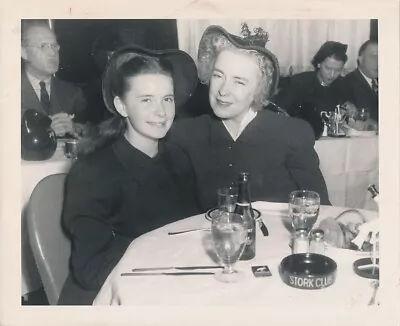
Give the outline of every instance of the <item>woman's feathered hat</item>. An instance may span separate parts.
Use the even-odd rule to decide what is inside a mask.
[[[278,60],[272,52],[265,48],[265,46],[268,41],[268,33],[259,28],[255,29],[254,34],[249,31],[247,24],[242,24],[242,37],[228,33],[223,27],[216,25],[210,25],[205,31],[200,41],[198,53],[199,77],[202,82],[208,81],[211,73],[202,67],[203,66],[215,61],[219,53],[219,45],[222,41],[226,40],[238,49],[251,50],[256,51],[267,59],[265,62],[265,71],[268,75],[270,80],[268,84],[268,90],[264,100],[266,100],[275,94],[280,76],[280,72]]]

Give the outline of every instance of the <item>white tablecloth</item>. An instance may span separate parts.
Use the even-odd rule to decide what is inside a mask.
[[[21,238],[21,276],[22,280],[21,289],[21,295],[24,295],[32,291],[39,289],[41,285],[41,280],[37,270],[30,246],[29,242],[28,231],[26,226],[25,213],[25,209],[32,192],[38,183],[44,178],[49,175],[67,172],[71,165],[72,161],[66,158],[63,153],[63,142],[59,142],[57,149],[53,156],[49,159],[44,161],[27,161],[21,160],[22,200],[21,206],[22,208],[21,215],[22,221]]]
[[[216,265],[208,252],[212,252],[211,232],[203,231],[171,236],[166,232],[201,227],[210,227],[210,223],[202,214],[173,223],[144,235],[133,241],[118,264],[107,279],[94,302],[95,305],[133,305],[137,306],[186,305],[194,306],[199,305],[228,305],[236,303],[243,305],[256,305],[261,303],[266,307],[277,304],[284,304],[289,307],[293,304],[310,304],[310,306],[332,304],[348,307],[355,305],[366,306],[372,294],[371,280],[359,277],[353,271],[353,262],[366,254],[343,249],[329,248],[326,255],[334,259],[338,264],[336,282],[328,288],[312,291],[295,289],[284,284],[279,275],[278,267],[282,259],[291,253],[289,246],[290,228],[290,221],[287,216],[287,204],[259,202],[253,206],[261,211],[263,219],[269,230],[270,235],[264,238],[258,229],[257,236],[256,258],[250,261],[240,261],[236,264],[237,269],[244,272],[244,279],[238,283],[230,284],[218,282],[212,275],[192,276],[119,276],[124,272],[130,272],[132,268],[170,266]],[[255,278],[252,274],[250,266],[267,264],[272,272],[272,277]],[[318,222],[327,216],[335,217],[345,208],[322,206]],[[362,211],[368,220],[377,218],[377,212],[369,211]]]
[[[319,156],[320,162],[320,167],[326,181],[330,198],[332,204],[338,206],[377,210],[375,202],[371,200],[366,190],[369,184],[378,182],[378,136],[369,138],[323,138],[316,142],[315,148]],[[63,142],[59,142],[59,145],[53,157],[45,161],[21,161],[22,183],[22,289],[22,295],[40,288],[41,282],[32,255],[25,225],[24,210],[33,190],[40,180],[51,174],[63,173],[69,170],[71,163],[63,154]]]
[[[315,149],[319,156],[320,162],[320,168],[326,182],[330,199],[332,205],[355,208],[362,208],[372,210],[378,210],[377,206],[367,191],[369,184],[375,184],[379,185],[379,136],[373,137],[332,138],[322,137],[315,145]]]

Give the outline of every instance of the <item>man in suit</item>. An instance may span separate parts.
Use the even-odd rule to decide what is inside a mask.
[[[82,133],[84,128],[81,123],[85,121],[86,100],[81,89],[71,84],[54,77],[59,67],[59,52],[60,48],[54,33],[44,22],[26,21],[22,28],[21,51],[21,56],[23,63],[21,73],[21,115],[28,109],[33,109],[49,116],[52,120],[51,126],[57,136],[61,137],[67,135],[75,136]]]
[[[346,75],[345,80],[347,84],[347,90],[352,103],[358,108],[366,108],[369,110],[371,119],[378,121],[378,42],[375,40],[368,40],[361,45],[358,56],[358,68]]]

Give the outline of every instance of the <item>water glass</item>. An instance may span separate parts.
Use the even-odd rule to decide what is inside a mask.
[[[229,283],[236,282],[243,278],[243,273],[235,270],[234,265],[240,257],[244,249],[247,237],[247,230],[243,218],[238,214],[227,212],[222,212],[212,220],[211,229],[215,252],[218,257],[220,262],[224,267],[223,271],[215,274],[215,278],[219,281]]]
[[[293,191],[289,196],[289,215],[291,219],[294,230],[296,232],[300,230],[306,230],[308,234],[314,225],[317,219],[319,213],[320,205],[320,198],[319,194],[313,191],[305,190],[301,190],[297,191]]]
[[[77,159],[78,157],[78,147],[77,149],[78,144],[78,140],[75,139],[65,140],[64,150],[64,154],[67,158],[72,159]]]
[[[237,201],[238,195],[238,188],[235,186],[231,186],[227,187],[221,188],[217,190],[218,203],[218,207],[219,211],[224,212],[234,212]]]

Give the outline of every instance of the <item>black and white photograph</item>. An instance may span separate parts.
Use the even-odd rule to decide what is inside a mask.
[[[391,157],[382,146],[382,137],[399,134],[387,130],[388,113],[382,109],[384,86],[390,84],[382,73],[382,57],[388,43],[382,30],[387,30],[387,22],[374,14],[324,18],[319,16],[248,18],[252,16],[140,18],[122,18],[55,15],[49,18],[21,16],[19,20],[20,64],[13,70],[20,86],[20,138],[14,149],[20,151],[19,184],[20,239],[19,292],[19,309],[43,309],[50,306],[100,309],[101,315],[106,316],[105,306],[144,310],[147,316],[131,320],[130,325],[157,325],[154,318],[170,306],[186,313],[200,307],[201,318],[193,321],[193,325],[212,325],[212,311],[218,312],[218,325],[254,324],[264,318],[261,311],[279,307],[283,322],[289,320],[290,310],[319,315],[331,309],[354,311],[352,318],[364,325],[369,314],[377,316],[383,311],[391,312],[400,296],[391,284],[399,285],[399,239],[384,231],[391,226],[398,227],[398,216],[385,216],[394,205],[386,197],[388,167],[398,164],[398,149],[392,152],[392,165],[382,160]],[[257,319],[251,320],[252,307],[257,307]],[[225,316],[217,310],[227,308],[231,309]],[[399,118],[398,103],[393,118]],[[248,318],[238,312],[242,306]],[[111,324],[109,314],[102,321]],[[395,247],[390,256],[389,242]]]

